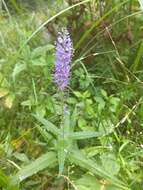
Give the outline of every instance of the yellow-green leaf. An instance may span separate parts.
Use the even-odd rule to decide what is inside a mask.
[[[0,88],[0,98],[5,97],[9,92],[7,89]]]

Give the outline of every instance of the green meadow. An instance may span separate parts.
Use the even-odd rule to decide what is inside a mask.
[[[0,0],[0,190],[143,190],[143,0],[21,0]],[[59,40],[59,33],[66,27],[73,46],[70,64],[69,62],[70,72],[68,77],[69,83],[63,90],[55,83],[55,70],[58,64],[60,70],[59,77],[65,77],[63,51],[67,55],[70,50],[66,50],[66,45],[63,45],[64,39],[62,32]]]

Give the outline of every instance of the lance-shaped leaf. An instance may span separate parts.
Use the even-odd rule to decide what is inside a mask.
[[[82,132],[75,132],[71,134],[70,135],[71,138],[75,140],[86,139],[96,137],[100,137],[104,134],[97,132],[92,131],[94,132],[91,131],[84,131]]]
[[[55,135],[56,135],[56,136],[60,134],[60,131],[54,124],[40,116],[41,115],[34,115],[34,116],[39,122],[43,124],[45,129],[49,132],[50,132]]]
[[[113,132],[114,130],[114,128],[111,128],[110,130],[103,132],[88,131],[76,132],[70,134],[70,138],[76,140],[85,139],[97,137],[103,137]]]
[[[63,126],[62,124],[60,131],[61,129],[61,135],[58,136],[58,144],[57,146],[58,150],[58,154],[59,170],[59,175],[61,175],[62,174],[64,170],[64,166],[67,154],[70,150],[72,146],[72,140],[73,139],[69,138],[71,130],[70,125],[70,113],[68,109],[66,108],[65,107],[63,121]]]
[[[63,175],[62,174],[64,170],[65,161],[66,157],[66,153],[65,144],[64,140],[62,140],[62,136],[59,140],[58,138],[58,143],[57,147],[58,151],[58,156],[59,170],[59,175]]]
[[[13,181],[18,181],[20,182],[33,175],[38,173],[40,171],[48,167],[50,167],[56,164],[57,160],[56,155],[54,152],[49,152],[45,154],[44,154],[24,167],[18,171],[18,173],[14,176],[13,177]]]
[[[73,151],[69,154],[69,158],[71,162],[72,162],[76,165],[78,165],[83,168],[87,170],[88,170],[94,174],[99,176],[103,178],[105,178],[111,182],[113,184],[118,187],[120,187],[121,190],[129,190],[126,184],[125,184],[120,180],[115,177],[111,174],[107,172],[102,168],[95,163],[96,162],[92,160],[87,158],[87,157],[78,150],[79,151]]]

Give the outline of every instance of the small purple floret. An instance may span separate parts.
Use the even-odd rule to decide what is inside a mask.
[[[68,32],[65,28],[60,32],[58,34],[56,45],[56,57],[55,70],[55,74],[54,76],[55,82],[60,90],[62,90],[62,91],[68,86],[69,82],[71,64],[71,61],[73,53],[73,47],[72,42],[71,40]]]

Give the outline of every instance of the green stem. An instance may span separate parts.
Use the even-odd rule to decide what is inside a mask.
[[[63,126],[64,122],[64,92],[61,91],[60,93],[61,99],[61,107],[62,111],[61,116],[61,127],[62,137],[64,141],[64,124]]]

